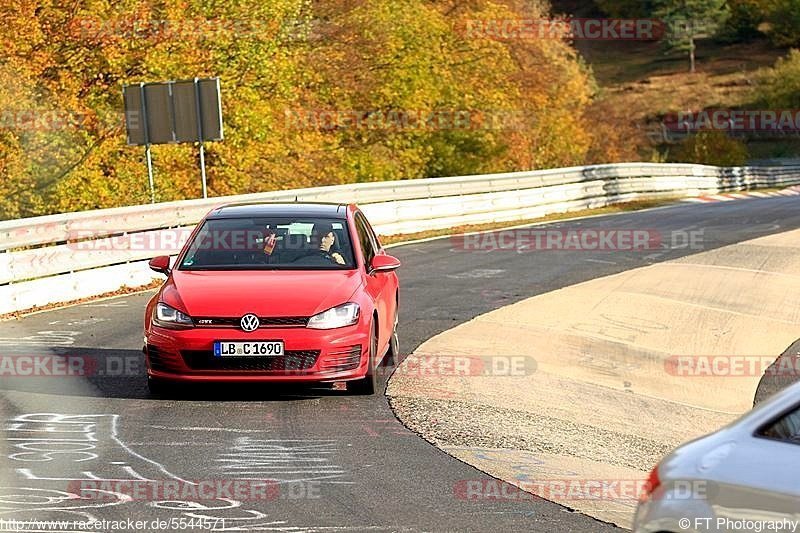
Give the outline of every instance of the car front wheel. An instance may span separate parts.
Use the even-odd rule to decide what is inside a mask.
[[[164,382],[161,380],[148,376],[147,381],[148,388],[151,396],[161,397],[166,395],[167,389]]]
[[[371,330],[367,373],[365,377],[359,380],[349,382],[348,387],[348,391],[358,395],[374,395],[378,386],[375,365],[378,342],[376,325],[374,321]]]

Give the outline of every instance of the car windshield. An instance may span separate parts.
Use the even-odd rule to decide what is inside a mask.
[[[355,264],[350,236],[344,220],[300,217],[294,218],[281,217],[269,218],[250,218],[211,219],[206,220],[191,242],[180,263],[179,270],[298,270],[353,269]]]

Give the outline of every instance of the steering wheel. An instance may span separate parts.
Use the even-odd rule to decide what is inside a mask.
[[[316,264],[321,265],[338,264],[329,253],[321,250],[316,250],[296,258],[290,262],[293,263],[308,264],[312,265]]]

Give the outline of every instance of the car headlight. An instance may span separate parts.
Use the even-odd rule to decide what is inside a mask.
[[[343,327],[355,324],[359,320],[360,309],[357,303],[346,303],[317,314],[311,317],[308,322],[307,327],[314,329],[331,329]]]
[[[159,326],[169,328],[182,328],[193,327],[193,322],[190,316],[166,304],[162,303],[157,303],[155,310],[154,323]]]

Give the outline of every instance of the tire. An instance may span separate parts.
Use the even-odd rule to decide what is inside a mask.
[[[399,363],[400,351],[399,339],[397,331],[397,328],[399,320],[399,311],[396,303],[395,313],[394,314],[393,329],[390,337],[389,348],[386,357],[386,362],[390,365],[394,365]]]
[[[373,322],[370,340],[369,354],[367,374],[364,378],[354,381],[348,382],[348,392],[358,395],[374,395],[378,387],[375,365],[378,341],[376,324]]]
[[[161,380],[148,376],[147,381],[148,388],[151,396],[162,397],[167,396],[167,388],[165,383]]]

